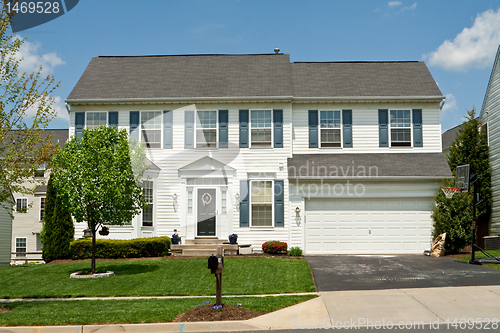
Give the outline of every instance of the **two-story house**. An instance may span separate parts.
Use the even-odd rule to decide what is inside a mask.
[[[299,246],[308,254],[351,253],[419,253],[430,247],[432,226],[431,213],[433,199],[443,177],[450,177],[451,173],[441,149],[440,104],[444,98],[423,62],[364,62],[290,63],[289,55],[277,53],[260,55],[204,55],[105,57],[93,58],[66,101],[69,106],[70,122],[69,134],[79,136],[85,128],[107,125],[127,130],[132,138],[144,140],[151,165],[144,191],[149,203],[148,207],[128,225],[111,227],[110,238],[128,238],[170,235],[178,229],[183,239],[226,239],[231,232],[239,235],[238,243],[251,244],[257,251],[263,242],[271,240],[287,241],[290,246]],[[77,223],[75,236],[81,235],[86,225]]]

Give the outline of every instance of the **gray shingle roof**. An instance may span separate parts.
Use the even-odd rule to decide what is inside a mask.
[[[116,57],[94,57],[69,96],[68,101],[79,100],[126,99],[183,98],[252,97],[281,96],[308,97],[368,97],[391,96],[414,97],[443,96],[427,68],[423,62],[342,62],[320,63],[290,63],[289,54],[268,54],[266,55],[195,55]]]
[[[292,158],[288,158],[288,178],[357,178],[368,177],[372,178],[381,177],[421,177],[438,178],[453,177],[444,154],[440,153],[372,153],[370,154],[294,154]]]
[[[149,98],[200,97],[232,97],[255,96],[291,96],[291,79],[289,55],[281,54],[277,55],[203,55],[169,56],[117,57],[94,57],[69,96],[67,100]]]
[[[362,96],[443,96],[424,62],[334,62],[330,63],[291,63],[292,71],[293,93],[294,97],[339,97]]]
[[[453,143],[456,139],[456,137],[460,129],[461,125],[461,124],[449,129],[442,134],[442,149],[444,150],[448,150],[452,142]]]

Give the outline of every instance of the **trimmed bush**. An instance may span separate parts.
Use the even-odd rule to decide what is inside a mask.
[[[159,257],[167,255],[171,245],[170,237],[162,237],[140,238],[129,240],[119,240],[97,239],[96,242],[96,258],[114,259],[119,258]],[[91,258],[92,240],[90,239],[79,239],[70,244],[72,259],[86,259]]]
[[[276,241],[270,241],[263,244],[262,245],[262,249],[264,253],[268,253],[273,254],[287,251],[287,244],[286,242]]]
[[[290,247],[289,255],[292,256],[302,256],[303,254],[303,252],[300,247],[292,247],[291,249]]]

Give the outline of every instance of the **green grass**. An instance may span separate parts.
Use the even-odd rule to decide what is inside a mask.
[[[13,311],[0,313],[0,326],[36,326],[59,325],[75,325],[133,323],[144,323],[167,322],[171,321],[179,314],[187,311],[207,301],[214,303],[215,298],[206,298],[178,299],[153,299],[131,300],[91,300],[22,302],[8,303],[0,303],[0,307],[9,307]],[[262,312],[269,312],[314,298],[316,295],[309,295],[299,296],[292,295],[288,296],[264,297],[247,297],[223,298],[223,303],[235,305],[239,303],[245,308]]]
[[[207,268],[207,258],[198,258],[194,259],[160,259],[129,261],[97,261],[98,270],[110,270],[115,272],[116,276],[107,278],[93,279],[69,279],[70,273],[89,269],[90,262],[80,262],[59,264],[39,265],[31,267],[0,267],[0,298],[27,298],[105,296],[143,296],[188,295],[194,296],[215,295],[215,278]],[[229,295],[241,295],[304,292],[312,292],[316,291],[312,278],[312,274],[308,264],[304,259],[274,258],[259,257],[253,258],[236,258],[226,257],[224,261],[225,265],[222,282],[223,290]]]
[[[485,252],[487,252],[496,257],[500,257],[500,250],[488,250]],[[495,269],[500,270],[500,264],[482,264],[485,266],[490,267]],[[471,256],[466,256],[462,257],[456,257],[456,259],[468,262],[471,258]],[[475,257],[477,258],[488,257],[479,251],[476,251],[475,253]]]

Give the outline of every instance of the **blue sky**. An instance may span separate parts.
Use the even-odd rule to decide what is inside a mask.
[[[247,0],[191,0],[177,1],[81,0],[75,8],[61,17],[36,27],[22,31],[17,35],[28,38],[20,53],[25,59],[22,69],[33,70],[40,64],[62,84],[54,93],[59,116],[50,123],[49,128],[68,128],[68,119],[64,102],[93,56],[105,55],[202,54],[227,54],[272,53],[275,47],[290,55],[291,61],[425,61],[447,101],[442,111],[442,129],[446,130],[462,122],[467,109],[481,107],[497,48],[500,43],[500,2],[491,0],[473,1],[448,0],[414,1],[393,1],[273,0],[269,1]]]

